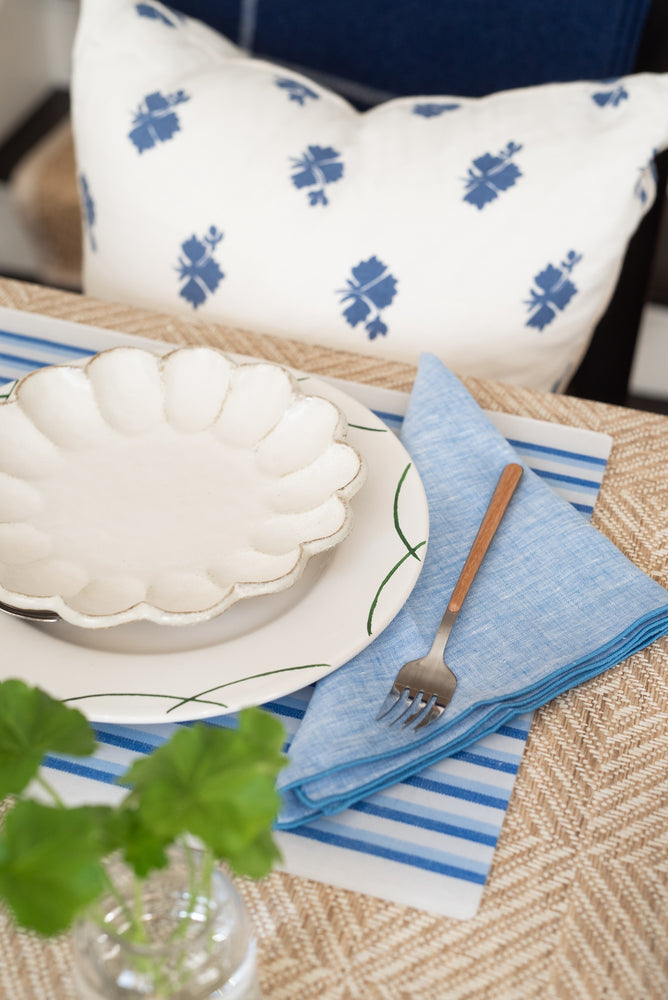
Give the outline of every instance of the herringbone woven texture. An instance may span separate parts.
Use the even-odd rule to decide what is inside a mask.
[[[279,873],[262,882],[240,884],[260,941],[261,977],[265,1000],[582,1000],[668,1000],[668,642],[662,641],[593,681],[563,695],[537,713],[477,918],[461,923]],[[615,441],[593,521],[627,556],[664,586],[668,586],[668,419],[659,416],[468,380],[467,384],[483,407],[608,432]],[[14,282],[0,282],[0,304],[179,343],[205,342],[236,352],[260,355],[310,371],[407,390],[415,374],[412,368],[146,312]],[[0,926],[0,997],[5,1000],[73,1000],[67,941],[43,943]]]

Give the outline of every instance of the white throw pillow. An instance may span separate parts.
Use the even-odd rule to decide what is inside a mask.
[[[576,82],[509,91],[474,100],[447,96],[396,99],[360,114],[343,99],[295,72],[249,57],[213,30],[152,0],[83,0],[73,62],[73,121],[85,223],[84,287],[88,294],[218,320],[248,329],[400,360],[415,361],[422,350],[436,353],[454,371],[545,390],[563,387],[583,355],[612,294],[628,241],[655,197],[652,154],[668,145],[668,75],[644,74],[606,82]]]

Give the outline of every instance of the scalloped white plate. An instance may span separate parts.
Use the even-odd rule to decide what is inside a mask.
[[[288,590],[243,601],[209,622],[168,629],[151,622],[135,622],[101,630],[83,629],[64,623],[36,625],[0,615],[1,676],[18,676],[85,712],[92,721],[141,725],[207,718],[278,698],[314,682],[355,656],[389,624],[409,595],[419,576],[428,536],[428,508],[422,484],[407,452],[393,433],[365,406],[326,382],[309,377],[299,381],[308,391],[331,400],[345,413],[349,423],[348,440],[364,456],[368,479],[355,500],[352,531],[335,549],[311,558],[301,579]]]
[[[364,482],[364,467],[360,454],[346,442],[346,417],[332,401],[305,392],[285,367],[262,361],[237,362],[219,350],[206,347],[180,347],[162,356],[134,347],[116,347],[98,354],[81,366],[48,366],[23,378],[0,409],[0,601],[23,609],[56,611],[67,622],[86,628],[102,628],[142,619],[175,626],[207,621],[243,599],[283,590],[297,582],[311,556],[339,544],[351,529],[350,500]]]

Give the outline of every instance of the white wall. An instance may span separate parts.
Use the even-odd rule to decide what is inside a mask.
[[[53,87],[66,87],[69,76],[70,54],[78,10],[77,0],[0,0],[0,139],[13,129]]]

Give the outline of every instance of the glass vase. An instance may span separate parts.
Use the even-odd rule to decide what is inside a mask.
[[[245,909],[231,880],[213,864],[209,857],[187,847],[171,851],[169,867],[153,872],[144,880],[139,880],[123,865],[115,862],[108,871],[114,888],[73,928],[74,978],[81,1000],[252,1000],[260,1000],[256,968],[256,948]]]

